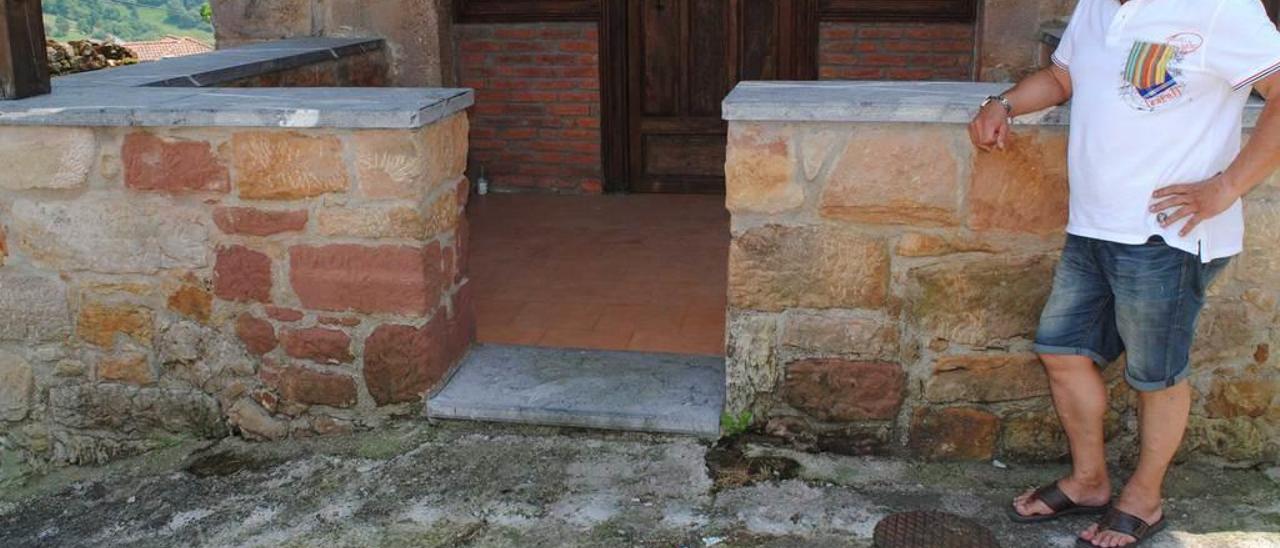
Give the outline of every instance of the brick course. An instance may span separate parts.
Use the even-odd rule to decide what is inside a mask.
[[[600,107],[597,30],[594,23],[532,24],[469,24],[456,27],[460,85],[476,90],[476,106],[472,109],[471,148],[471,173],[474,179],[481,167],[494,188],[540,189],[567,192],[601,192]]]
[[[974,25],[966,23],[871,23],[830,22],[821,24],[820,33],[819,66],[821,80],[971,80],[974,61],[975,34]]]

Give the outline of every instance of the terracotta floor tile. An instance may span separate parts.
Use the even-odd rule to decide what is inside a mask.
[[[518,327],[566,330],[592,330],[602,316],[603,306],[595,303],[569,302],[530,302],[525,305],[511,324]]]
[[[479,322],[477,332],[477,339],[481,342],[495,344],[530,345],[535,345],[541,340],[545,333],[544,329],[535,329],[523,328],[507,325],[493,325]]]
[[[633,335],[631,331],[608,331],[553,329],[547,331],[538,342],[538,346],[592,349],[622,349],[627,347]]]

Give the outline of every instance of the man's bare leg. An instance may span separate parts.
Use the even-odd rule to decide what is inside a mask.
[[[1059,488],[1074,502],[1081,505],[1101,505],[1110,501],[1111,487],[1105,463],[1104,419],[1108,403],[1105,382],[1097,367],[1090,358],[1071,355],[1043,355],[1042,358],[1049,378],[1053,401],[1068,438],[1072,457],[1072,474],[1059,481]],[[1031,490],[1014,500],[1015,510],[1023,516],[1050,514],[1051,510],[1039,500],[1030,500]]]
[[[1162,517],[1162,486],[1167,470],[1183,439],[1188,421],[1191,398],[1191,390],[1188,382],[1184,381],[1168,389],[1139,393],[1139,411],[1141,446],[1138,466],[1121,493],[1115,508],[1140,518],[1149,523],[1154,523]],[[1108,547],[1121,546],[1136,540],[1130,536],[1107,531],[1098,533],[1094,525],[1080,535],[1098,546]]]

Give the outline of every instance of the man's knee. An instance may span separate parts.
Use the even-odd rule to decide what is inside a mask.
[[[1047,372],[1051,377],[1061,377],[1082,374],[1095,373],[1093,360],[1086,356],[1057,354],[1038,354]]]

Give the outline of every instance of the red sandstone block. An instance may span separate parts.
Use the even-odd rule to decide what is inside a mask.
[[[279,344],[273,327],[269,322],[252,316],[248,314],[244,314],[237,319],[235,329],[237,335],[245,345],[248,351],[252,354],[260,356],[270,352]]]
[[[217,297],[227,300],[243,302],[267,302],[271,300],[271,259],[262,253],[238,245],[218,249],[214,270],[214,292]]]
[[[304,316],[303,312],[292,309],[268,305],[263,309],[268,317],[274,320],[284,322],[295,322],[301,320]]]
[[[400,325],[381,325],[365,341],[364,365],[363,372],[366,386],[374,400],[379,406],[397,403],[419,401],[427,391],[442,380],[452,364],[448,362],[446,345],[447,329],[446,322],[438,316],[422,328]]]
[[[299,231],[304,230],[308,219],[308,212],[304,210],[292,211],[274,211],[240,207],[218,207],[213,214],[214,221],[221,231],[228,234],[241,234],[257,236],[266,236],[293,231]]]
[[[297,246],[290,249],[290,283],[304,307],[321,310],[342,311],[352,310],[367,313],[389,313],[425,315],[438,303],[443,284],[439,243],[423,248],[400,246],[380,246],[374,247],[344,244],[322,246]]]
[[[259,375],[265,383],[275,388],[284,400],[311,405],[322,405],[334,407],[352,407],[357,401],[357,389],[353,378],[342,374],[315,371],[298,366],[280,366],[265,363]]]
[[[322,328],[309,328],[285,332],[283,336],[283,344],[286,354],[294,358],[307,359],[322,363],[334,364],[351,362],[354,358],[350,351],[350,337],[342,331]]]
[[[125,184],[130,189],[153,191],[197,191],[228,192],[230,188],[229,170],[216,157],[209,143],[201,141],[170,141],[146,132],[134,132],[126,136],[122,149]]]

